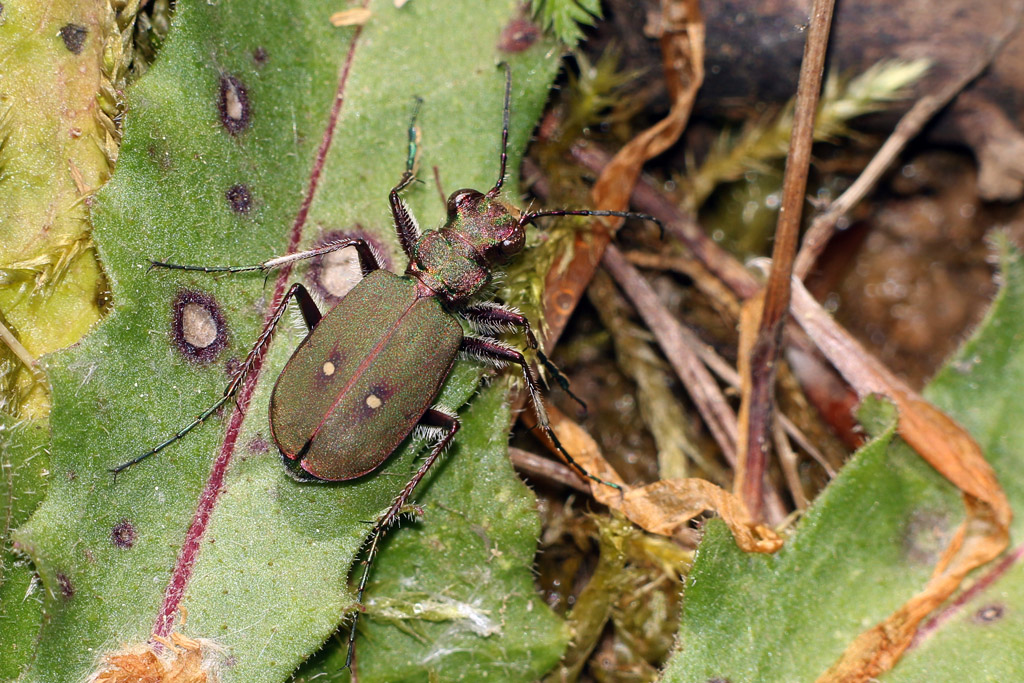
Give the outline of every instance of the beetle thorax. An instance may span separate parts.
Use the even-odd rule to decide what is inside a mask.
[[[414,256],[407,273],[416,277],[448,303],[458,304],[470,299],[489,283],[493,266],[504,262],[522,250],[525,240],[525,231],[518,218],[518,211],[496,198],[469,189],[456,191],[447,201],[448,214],[445,224],[438,230],[425,233],[415,245]]]

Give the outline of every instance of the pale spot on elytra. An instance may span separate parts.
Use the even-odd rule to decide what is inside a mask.
[[[327,360],[322,367],[323,374],[326,376],[330,376],[333,375],[336,369],[333,363]]]
[[[366,399],[366,404],[369,408],[374,409],[378,408],[383,404],[380,398],[374,394],[370,394]]]

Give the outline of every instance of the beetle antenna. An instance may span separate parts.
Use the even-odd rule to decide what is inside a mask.
[[[435,164],[432,168],[436,187],[440,197],[442,206],[446,206],[447,196],[443,188],[439,167]]]
[[[511,85],[511,70],[509,64],[503,61],[498,65],[504,68],[505,74],[505,89],[503,111],[503,120],[501,150],[499,173],[497,181],[495,185],[487,194],[488,197],[494,197],[498,195],[503,185],[506,173],[507,157],[507,149],[509,133],[510,115]]]
[[[408,149],[405,176],[414,177],[418,163],[420,152],[419,144],[421,139],[419,130],[416,126],[416,121],[418,117],[424,101],[421,96],[414,96],[414,103],[413,112],[407,133],[408,137]]]
[[[641,219],[655,223],[659,227],[660,235],[660,239],[664,238],[665,230],[663,222],[659,219],[651,215],[642,213],[600,210],[576,210],[561,209],[554,210],[531,212],[524,213],[519,220],[520,227],[533,221],[537,218],[549,216],[606,216]]]
[[[112,468],[108,468],[108,472],[113,474],[115,482],[118,474],[152,456],[157,454],[186,435],[204,422],[233,396],[235,392],[227,393],[188,425],[154,448],[130,460]]]

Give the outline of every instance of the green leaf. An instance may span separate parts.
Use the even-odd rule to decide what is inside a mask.
[[[109,6],[62,0],[46,3],[7,2],[0,10],[0,61],[4,93],[0,107],[0,323],[10,330],[32,358],[78,341],[99,317],[105,287],[89,236],[87,195],[109,176],[106,124],[113,125],[97,102],[110,74],[106,68],[119,63],[120,50],[112,46],[104,64],[104,49],[120,39],[120,26]],[[0,680],[11,680],[30,659],[42,617],[40,592],[30,560],[11,546],[10,531],[25,521],[43,498],[46,489],[49,395],[44,384],[0,341],[0,539],[0,629],[4,646],[0,648]]]
[[[891,432],[896,422],[890,420],[889,429],[863,448],[817,500],[783,550],[771,557],[743,555],[720,522],[710,523],[688,582],[677,650],[666,669],[663,681],[773,681],[816,680],[861,632],[880,621],[922,588],[964,513],[957,492]],[[1024,379],[1024,273],[1019,254],[1000,238],[1004,285],[980,329],[928,388],[925,395],[963,424],[979,442],[1016,510],[1024,503],[1024,485],[1019,475],[1024,419],[1018,388]],[[1022,553],[1012,547],[1022,532],[1019,516],[1011,528],[1011,549],[1003,558],[979,570],[960,595],[923,626],[919,639],[884,680],[930,681],[1015,680],[1022,678],[1020,614],[1024,613],[1024,583],[1015,568]],[[877,426],[879,404],[866,400],[861,420]]]
[[[31,563],[26,556],[15,551],[11,544],[10,533],[13,528],[25,522],[43,499],[47,482],[49,430],[45,420],[15,420],[0,413],[0,513],[4,522],[0,552],[0,630],[3,634],[4,647],[0,648],[0,680],[13,680],[30,660],[34,647],[34,641],[42,621],[41,595]]]
[[[369,526],[407,481],[422,443],[408,443],[375,474],[350,482],[320,485],[298,483],[285,474],[268,431],[267,406],[273,379],[302,335],[284,324],[272,344],[242,423],[228,408],[159,455],[113,478],[106,470],[161,442],[214,402],[262,327],[269,300],[288,283],[282,278],[247,275],[219,278],[200,273],[148,272],[147,258],[208,265],[256,263],[285,252],[294,234],[301,249],[340,231],[360,231],[378,242],[396,271],[404,268],[385,198],[405,165],[407,127],[416,95],[424,99],[419,120],[423,168],[438,165],[445,188],[493,186],[497,174],[503,82],[498,60],[512,62],[514,90],[509,169],[515,169],[557,66],[549,44],[540,42],[512,56],[497,49],[502,29],[517,14],[516,2],[407,3],[374,2],[366,26],[335,28],[327,20],[339,6],[325,1],[178,2],[171,32],[156,62],[131,90],[117,171],[94,206],[95,239],[112,285],[114,312],[79,345],[48,360],[53,388],[52,488],[45,503],[14,539],[33,560],[43,583],[45,619],[27,681],[81,681],[101,666],[104,653],[147,640],[162,613],[186,636],[202,639],[223,681],[281,681],[324,642],[354,605],[345,581]],[[502,549],[512,566],[495,575],[494,595],[522,595],[506,605],[510,612],[533,611],[528,632],[507,613],[502,631],[465,639],[472,653],[434,653],[440,671],[469,657],[482,672],[502,666],[494,658],[510,656],[529,677],[549,664],[564,642],[561,629],[528,592],[536,522]],[[485,529],[497,501],[520,514],[530,499],[523,489],[496,478],[475,480],[474,499],[488,504],[445,503]],[[217,334],[192,336],[193,348],[223,337],[224,348],[199,357],[173,333],[176,302],[213,324]],[[435,226],[445,213],[432,182],[412,185],[405,195],[424,226]],[[479,367],[459,364],[442,393],[443,404],[458,408],[477,390]],[[463,425],[467,433],[509,418],[504,407],[495,417],[474,409]],[[457,479],[471,448],[462,447],[433,477]],[[322,270],[303,265],[291,275],[316,291]],[[201,510],[209,510],[206,531],[189,546],[189,530],[202,524]],[[365,667],[375,667],[372,640],[359,651]],[[468,565],[463,573],[479,588],[480,566]],[[374,580],[382,582],[390,570],[383,556]],[[220,455],[230,459],[226,471],[212,465]],[[427,594],[437,588],[417,572]],[[437,565],[455,565],[442,552]],[[167,598],[181,587],[181,602]],[[303,201],[317,178],[309,206]],[[317,154],[327,148],[321,169]]]
[[[532,11],[541,24],[545,31],[553,31],[558,40],[570,46],[575,46],[583,37],[582,26],[594,26],[595,21],[601,17],[601,11],[600,0],[531,0]]]

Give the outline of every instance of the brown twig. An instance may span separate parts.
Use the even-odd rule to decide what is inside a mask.
[[[695,282],[704,282],[705,286],[701,288],[706,294],[710,291],[721,297],[718,302],[726,307],[726,313],[733,313],[737,318],[739,306],[733,294],[717,279],[710,275],[696,259],[685,257],[677,257],[634,251],[625,254],[626,259],[633,264],[649,268],[673,270],[693,277]],[[734,368],[711,347],[700,340],[698,336],[684,326],[681,326],[680,333],[684,341],[718,378],[734,389],[740,389],[740,377]],[[834,478],[836,474],[835,468],[792,420],[780,413],[778,417],[786,433],[814,460],[820,464],[830,478]],[[653,304],[662,309],[661,315],[671,318],[659,299]]]
[[[736,461],[736,438],[737,428],[736,417],[713,377],[687,342],[681,325],[662,307],[649,283],[629,264],[614,245],[609,245],[606,250],[602,262],[631,300],[658,342],[676,373],[681,379],[727,461],[735,467]]]
[[[772,437],[781,468],[795,505],[798,510],[803,511],[809,506],[798,471],[798,459],[790,444],[784,427],[778,418],[773,424]]]
[[[651,347],[648,332],[630,320],[632,309],[619,292],[608,273],[598,269],[586,294],[596,310],[604,328],[609,332],[618,364],[622,370],[636,385],[637,402],[641,418],[654,439],[657,451],[658,475],[661,479],[684,478],[690,474],[689,462],[695,462],[703,469],[706,477],[724,485],[726,480],[724,469],[704,456],[698,446],[693,426],[681,403],[671,390],[671,371]]]
[[[714,309],[733,320],[739,319],[740,303],[736,295],[713,274],[696,258],[689,254],[655,253],[635,250],[623,253],[631,264],[642,268],[671,271],[682,274],[692,279],[695,287],[705,295]]]
[[[789,306],[792,268],[797,245],[813,142],[814,126],[834,5],[834,0],[814,0],[798,85],[790,149],[785,168],[781,204],[772,257],[773,264],[763,299],[763,305],[749,359],[741,357],[740,370],[745,381],[739,421],[741,426],[738,445],[739,463],[734,490],[745,503],[753,519],[761,519],[763,506],[763,485],[770,442],[774,397],[774,382],[786,315]]]
[[[585,479],[570,468],[558,462],[531,452],[510,446],[507,453],[514,467],[521,471],[533,476],[553,481],[572,488],[589,495],[591,491]]]
[[[760,286],[755,278],[736,258],[716,244],[690,214],[683,211],[667,196],[642,177],[634,188],[630,203],[633,208],[650,214],[663,222],[670,237],[675,238],[692,252],[693,256],[740,299],[748,299],[760,292]],[[596,146],[584,147],[572,147],[572,157],[595,173],[599,173],[610,157]],[[817,356],[814,345],[797,325],[786,324],[786,338],[790,344],[803,352],[809,359]],[[829,386],[845,386],[842,379],[823,365],[816,362],[812,365],[806,364],[816,372],[829,372]],[[852,437],[852,424],[834,422],[831,426],[840,433]],[[801,372],[801,379],[805,381],[808,370]],[[731,383],[727,375],[719,374],[721,378]],[[838,416],[823,412],[835,420]],[[738,378],[734,371],[730,368],[730,373]],[[713,365],[712,370],[718,372]]]
[[[853,184],[822,213],[814,219],[804,237],[793,271],[801,280],[805,279],[833,235],[839,221],[874,189],[881,177],[894,162],[910,141],[917,136],[928,122],[986,69],[1010,36],[1015,33],[1020,24],[1024,3],[1020,3],[1016,13],[1009,18],[1003,31],[995,37],[985,54],[975,62],[956,79],[937,92],[923,96],[914,105],[900,120],[891,134]]]
[[[674,319],[661,303],[650,284],[626,260],[620,251],[613,245],[608,245],[601,263],[612,275],[634,305],[657,340],[666,357],[688,392],[728,462],[736,467],[735,438],[738,432],[736,417],[718,385],[694,348],[703,348],[715,356],[724,374],[736,375],[730,366],[697,339],[695,335]],[[769,506],[769,518],[773,523],[785,518],[786,512],[779,495],[769,487],[767,495]]]
[[[708,237],[692,215],[681,210],[674,201],[648,183],[645,179],[640,178],[630,197],[630,205],[636,209],[654,216],[663,221],[667,235],[685,245],[704,266],[743,300],[756,294],[760,288],[759,283],[736,258]],[[601,173],[611,161],[610,155],[596,147],[575,145],[571,150],[572,158],[593,172]]]
[[[724,314],[739,318],[739,305],[733,293],[719,280],[713,276],[694,258],[687,256],[678,256],[632,251],[624,254],[629,262],[640,267],[673,271],[689,276],[699,288],[712,299],[713,305],[721,309]],[[734,389],[739,389],[740,384],[739,373],[712,348],[704,343],[684,326],[683,331],[686,341],[712,372]],[[822,467],[831,479],[837,475],[833,466],[795,423],[780,412],[779,418],[786,433]]]

